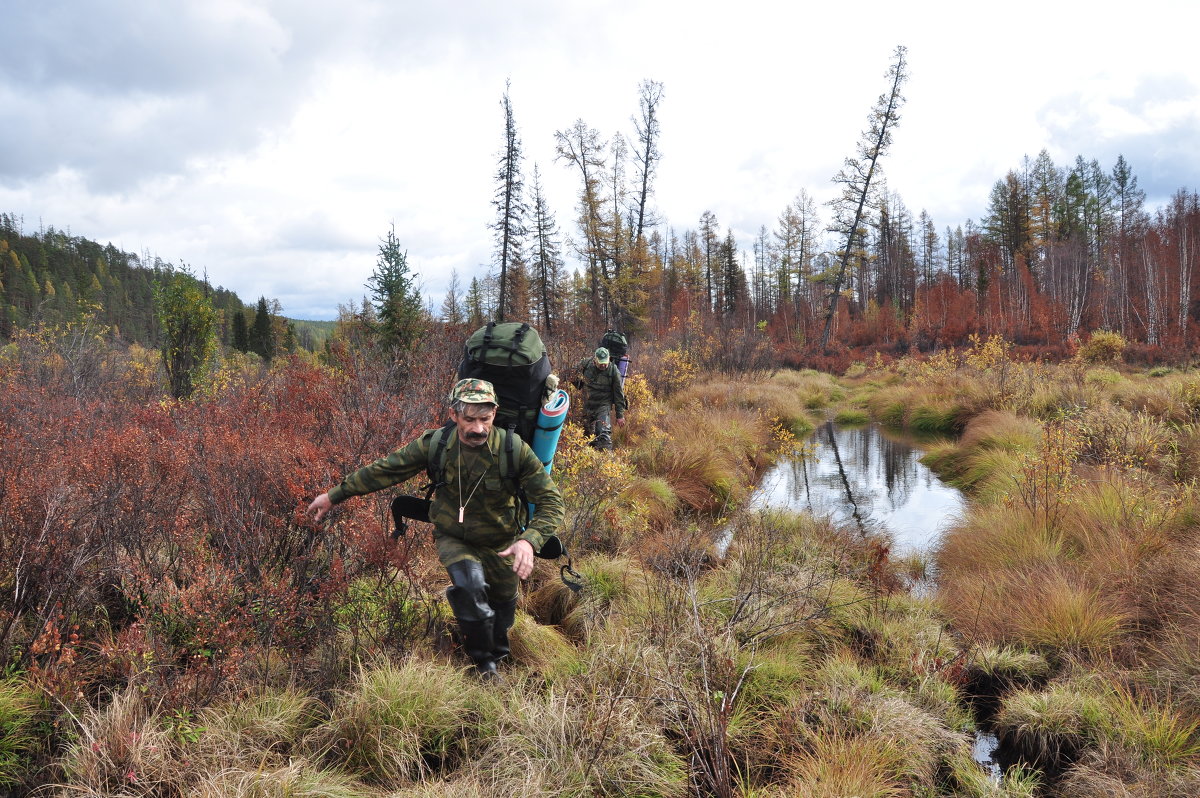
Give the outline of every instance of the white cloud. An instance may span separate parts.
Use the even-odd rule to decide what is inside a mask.
[[[680,232],[710,209],[746,250],[802,188],[822,202],[834,194],[830,179],[853,151],[897,43],[909,46],[908,101],[884,167],[888,185],[914,213],[927,209],[939,230],[982,215],[992,183],[1045,147],[1060,164],[1094,156],[1107,167],[1123,153],[1152,197],[1200,182],[1195,146],[1200,91],[1191,79],[1190,4],[1150,0],[1122,20],[1019,1],[993,13],[948,3],[927,3],[920,12],[875,1],[848,12],[832,6],[696,2],[683,11],[672,3],[464,3],[183,2],[164,5],[118,0],[86,4],[16,0],[9,16],[18,34],[0,55],[0,106],[21,124],[0,126],[0,209],[134,251],[186,262],[251,302],[260,294],[279,298],[290,316],[329,318],[340,304],[361,299],[381,238],[392,223],[427,291],[438,305],[453,268],[465,285],[491,258],[492,179],[502,135],[500,98],[508,79],[530,180],[535,161],[562,232],[573,233],[577,176],[554,159],[554,133],[581,118],[605,137],[632,134],[640,80],[663,81],[661,164],[655,191],[658,214]]]

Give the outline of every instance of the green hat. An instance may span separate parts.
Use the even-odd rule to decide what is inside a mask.
[[[456,383],[451,392],[450,397],[451,402],[459,401],[469,404],[488,404],[499,405],[493,385],[485,380],[468,378],[460,380]]]
[[[610,353],[608,349],[604,347],[600,347],[595,350],[594,357],[598,365],[605,365],[609,363],[610,357]]]

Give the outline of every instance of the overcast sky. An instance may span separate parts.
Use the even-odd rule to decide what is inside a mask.
[[[439,306],[452,269],[464,284],[486,272],[492,257],[493,177],[503,138],[502,98],[507,80],[528,176],[537,163],[561,231],[574,236],[576,177],[554,158],[554,134],[581,119],[605,136],[632,134],[641,80],[663,82],[661,161],[653,204],[677,231],[694,228],[708,209],[748,253],[760,225],[769,228],[802,188],[822,203],[835,193],[831,180],[854,150],[898,44],[908,47],[907,101],[884,167],[888,186],[915,215],[928,210],[939,232],[982,217],[992,184],[1045,148],[1060,166],[1095,157],[1107,171],[1123,153],[1153,207],[1179,188],[1200,189],[1200,70],[1195,55],[1200,3],[1150,0],[1131,5],[1047,2],[959,3],[654,2],[534,0],[429,2],[374,0],[0,0],[0,211],[23,217],[26,232],[48,225],[132,252],[188,265],[247,300],[278,298],[290,318],[333,319],[339,304],[362,299],[382,238],[392,224],[427,295]]]

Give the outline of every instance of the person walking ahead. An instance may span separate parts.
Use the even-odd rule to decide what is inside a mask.
[[[397,485],[426,470],[435,456],[442,478],[432,498],[429,514],[438,555],[452,582],[445,592],[462,634],[464,648],[481,677],[495,676],[497,662],[509,654],[508,630],[513,625],[519,582],[531,574],[535,555],[562,523],[564,510],[561,493],[529,446],[514,435],[512,440],[516,478],[536,512],[523,531],[518,525],[518,497],[501,467],[508,431],[493,427],[498,401],[491,382],[468,378],[457,382],[451,392],[449,416],[456,426],[439,452],[430,452],[437,430],[428,430],[407,445],[344,477],[341,482],[313,500],[308,509],[319,521],[333,506],[347,499]]]
[[[609,450],[613,448],[610,418],[615,406],[615,420],[618,425],[623,424],[628,404],[623,388],[623,381],[616,365],[612,363],[608,349],[601,347],[596,349],[592,357],[584,359],[579,366],[579,383],[587,392],[585,411],[586,426],[588,433],[594,436],[590,444],[596,448]]]

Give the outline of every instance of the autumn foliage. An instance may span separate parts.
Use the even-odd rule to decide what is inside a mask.
[[[11,350],[0,371],[0,542],[5,602],[0,609],[0,665],[26,673],[60,702],[88,701],[103,687],[134,682],[174,703],[219,693],[246,668],[266,669],[271,658],[331,645],[353,615],[351,583],[404,568],[407,549],[385,544],[376,503],[367,502],[340,513],[331,533],[312,524],[300,511],[340,475],[430,425],[444,378],[421,379],[445,362],[428,355],[407,366],[405,394],[396,392],[392,373],[365,361],[363,353],[342,352],[336,368],[296,356],[259,378],[223,371],[195,401],[141,401],[136,384],[109,379],[83,397],[64,391],[63,378]]]

